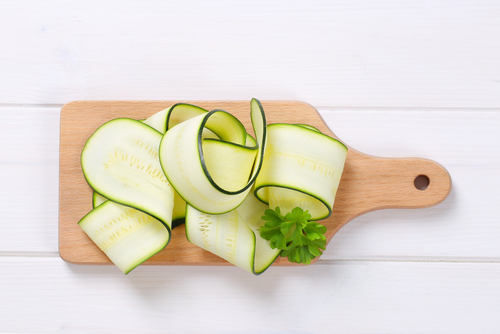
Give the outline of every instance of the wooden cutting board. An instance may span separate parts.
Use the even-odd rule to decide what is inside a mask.
[[[100,125],[114,118],[124,117],[143,119],[178,102],[186,102],[200,106],[208,110],[223,109],[235,115],[246,126],[248,133],[253,133],[250,121],[250,101],[77,101],[65,105],[61,112],[60,155],[59,246],[61,258],[69,262],[79,264],[112,264],[109,260],[78,226],[78,221],[92,209],[92,191],[86,182],[81,170],[80,155],[85,142]],[[388,158],[376,157],[361,153],[345,143],[349,148],[346,163],[336,198],[332,215],[328,218],[319,222],[327,227],[327,239],[328,243],[341,227],[354,218],[370,211],[387,208],[424,208],[438,204],[448,196],[451,188],[451,179],[449,173],[439,164],[430,160],[421,158]],[[230,265],[226,261],[188,242],[185,236],[184,226],[182,225],[172,230],[172,238],[168,246],[144,263],[159,265]],[[293,101],[262,101],[268,124],[280,122],[293,123],[305,123],[315,126],[324,133],[337,138],[323,120],[315,108],[306,103]],[[418,176],[420,180],[429,180],[428,188],[421,190],[417,189],[415,181]],[[273,265],[293,265],[285,258],[279,258]]]

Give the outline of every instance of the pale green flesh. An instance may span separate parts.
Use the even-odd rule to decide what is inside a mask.
[[[152,127],[159,132],[164,133],[166,128],[166,120],[171,108],[166,109],[161,111],[154,114],[146,120],[140,121]],[[174,190],[174,206],[172,214],[172,221],[179,219],[185,218],[186,203]],[[108,200],[108,199],[98,193],[95,190],[93,193],[93,209]],[[218,138],[209,129],[204,129],[204,135],[208,138]],[[200,110],[197,107],[196,110]]]
[[[95,208],[103,203],[108,200],[108,199],[94,191],[93,193],[93,197],[92,199],[93,203],[93,208]]]
[[[250,147],[256,147],[258,146],[256,141],[251,135],[247,134],[245,145],[245,146]]]
[[[166,122],[167,130],[179,124],[197,116],[208,113],[208,111],[200,107],[189,104],[179,103],[174,105],[170,108],[168,113],[166,116]]]
[[[186,215],[186,236],[190,242],[221,257],[231,263],[252,273],[255,247],[255,237],[252,231],[241,219],[236,211],[232,211],[224,214],[216,215],[210,215],[199,211],[188,205]]]
[[[210,181],[206,176],[200,159],[199,150],[198,135],[203,122],[205,115],[200,115],[182,123],[168,130],[161,141],[160,150],[160,159],[163,170],[168,179],[175,189],[184,200],[201,211],[216,214],[230,211],[240,204],[243,199],[222,193],[218,190],[214,188]]]
[[[266,270],[274,261],[278,256],[280,251],[270,247],[270,242],[260,237],[258,229],[264,224],[261,218],[268,206],[257,200],[252,191],[237,209],[227,213],[219,215],[210,215],[199,211],[188,205],[186,217],[186,235],[189,241],[196,245],[221,257],[233,264],[251,273],[259,274]]]
[[[265,118],[260,104],[252,101],[252,109],[251,114],[258,145],[255,161],[243,162],[248,166],[244,168],[237,167],[232,176],[214,172],[215,178],[211,176],[210,169],[215,170],[213,166],[222,163],[207,157],[210,166],[206,166],[202,145],[202,130],[205,125],[223,141],[237,145],[230,148],[239,151],[251,152],[244,146],[247,142],[247,134],[244,127],[234,116],[222,111],[214,111],[194,117],[169,129],[162,139],[160,146],[160,161],[164,172],[171,184],[184,200],[199,211],[211,214],[222,214],[233,210],[240,205],[248,193],[260,168],[260,163],[265,145]],[[216,150],[214,156],[227,154],[221,153],[224,149]],[[228,179],[238,180],[237,185],[232,184]],[[248,176],[248,170],[252,170],[252,174]],[[242,152],[242,156],[247,154]]]
[[[142,122],[152,127],[159,132],[163,134],[165,133],[167,129],[166,126],[167,118],[170,112],[172,107],[170,107],[154,114],[147,119]]]
[[[257,149],[249,148],[218,140],[209,139],[205,139],[202,143],[204,161],[207,171],[214,182],[220,187],[229,191],[237,191],[245,186],[248,182],[255,158],[257,153]]]
[[[87,181],[93,189],[103,196],[115,202],[136,208],[155,217],[170,227],[174,202],[174,193],[173,189],[163,173],[158,158],[158,148],[162,135],[150,127],[138,121],[127,119],[115,119],[101,126],[88,140],[82,153],[82,168]]]
[[[159,132],[163,134],[167,131],[167,120],[169,120],[170,126],[171,128],[181,122],[198,115],[206,113],[207,111],[201,108],[187,104],[177,104],[154,114],[144,121],[144,123],[149,125]],[[185,218],[186,208],[186,203],[182,197],[174,190],[174,206],[172,214],[172,221]],[[208,129],[204,129],[204,137],[209,138],[218,138],[213,132]]]
[[[177,192],[174,192],[174,206],[172,214],[172,222],[181,219],[185,218],[186,208],[186,203],[183,198],[179,196]],[[93,194],[93,208],[95,208],[100,205],[106,201],[108,201],[108,199],[106,198],[94,191]]]
[[[106,202],[110,203],[104,208],[92,211],[78,224],[98,246],[125,274],[166,246],[170,237],[169,231],[156,219],[146,214],[127,206],[120,205],[93,191],[93,205],[94,209]],[[167,109],[155,114],[143,122],[160,132],[164,132],[167,112],[171,109]],[[174,192],[174,205],[171,220],[181,219],[185,217],[186,203],[178,194]],[[110,248],[109,244],[114,244]],[[122,239],[118,234],[124,237]]]
[[[270,241],[263,239],[260,235],[259,228],[265,224],[265,221],[261,219],[267,209],[269,209],[269,206],[263,203],[256,198],[252,190],[248,195],[245,200],[237,209],[239,215],[242,219],[255,234],[255,257],[253,274],[259,274],[265,271],[274,261],[279,256],[280,250],[271,248]]]
[[[176,192],[174,190],[174,206],[172,214],[172,221],[174,221],[180,219],[185,218],[186,210],[186,203],[184,199]]]
[[[295,125],[303,127],[314,131],[322,133],[321,132],[321,131],[315,127],[311,125],[306,124],[302,124],[298,123],[297,124],[293,124]]]
[[[166,227],[158,220],[138,210],[120,205],[111,201],[106,201],[86,215],[78,224],[92,240],[108,257],[118,268],[126,274],[139,265],[161,250],[168,244],[170,237],[170,233]]]
[[[261,171],[256,180],[255,185],[257,197],[272,208],[279,207],[285,213],[298,206],[305,210],[309,210],[313,220],[323,219],[330,215],[342,173],[348,149],[341,143],[330,137],[298,125],[282,124],[270,124],[268,128],[268,143]]]

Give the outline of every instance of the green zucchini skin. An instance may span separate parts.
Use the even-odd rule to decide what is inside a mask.
[[[165,130],[163,133],[175,126],[185,121],[195,117],[199,115],[208,113],[208,110],[195,105],[184,103],[177,103],[172,106],[169,110],[168,114],[166,115]]]
[[[258,230],[265,223],[261,218],[269,207],[256,199],[251,191],[239,207],[230,212],[218,215],[212,215],[201,212],[188,205],[186,217],[186,237],[192,243],[255,275],[259,275],[269,268],[279,255],[281,250],[271,248],[269,241],[262,238]]]
[[[130,119],[121,118],[109,121],[101,126],[88,140],[82,152],[81,160],[83,173],[88,183],[94,190],[93,201],[94,209],[80,221],[79,225],[102,251],[126,274],[165,247],[170,240],[175,193],[163,174],[159,163],[158,148],[162,135],[151,127],[141,122]]]
[[[180,196],[176,195],[174,198],[174,208],[172,218],[172,223],[171,230],[185,223],[186,205],[185,200],[184,202]],[[93,207],[94,209],[100,205],[109,200],[104,197],[93,190]]]
[[[222,187],[212,177],[204,159],[203,144],[203,129],[208,127],[221,141],[230,142],[244,150],[249,150],[244,144],[252,143],[252,139],[247,140],[248,136],[244,127],[234,116],[222,110],[214,110],[205,114],[200,114],[173,127],[166,132],[160,144],[160,161],[164,172],[169,181],[180,196],[190,205],[202,212],[209,214],[221,214],[232,211],[242,203],[250,190],[258,174],[262,164],[262,158],[265,150],[266,134],[266,121],[264,111],[258,100],[252,99],[250,112],[256,138],[256,144],[253,149],[257,150],[255,162],[251,163],[252,171],[245,184],[238,189],[229,190]]]
[[[149,215],[130,207],[126,207],[108,200],[98,206],[81,219],[78,224],[90,238],[108,257],[123,273],[127,274],[139,265],[166,247],[170,240],[170,231],[163,223]]]
[[[95,208],[102,204],[103,203],[108,200],[108,199],[98,193],[94,190],[93,192],[92,201],[93,208]]]
[[[235,144],[217,139],[205,138],[202,142],[202,165],[204,172],[216,189],[221,189],[230,193],[233,191],[238,191],[246,186],[250,177],[256,155],[258,151],[256,147],[249,147]]]
[[[158,148],[162,135],[151,127],[138,121],[124,118],[118,118],[110,121],[99,127],[96,131],[88,140],[82,152],[81,160],[83,173],[90,186],[101,195],[117,203],[132,207],[151,215],[161,221],[170,229],[174,202],[174,191],[162,171],[158,156]]]
[[[174,196],[174,206],[172,214],[172,221],[169,227],[165,220],[161,222],[153,217],[131,207],[122,205],[106,198],[94,189],[92,198],[93,210],[86,215],[79,223],[79,225],[104,253],[126,274],[155,254],[166,246],[170,239],[170,230],[175,227],[182,225],[185,221],[186,204],[180,196]],[[140,239],[126,247],[122,250],[128,259],[123,258],[105,246],[102,240],[99,240],[99,231],[105,230],[110,230],[110,225],[114,228],[113,233],[123,233],[120,229],[126,228],[129,232],[126,237],[131,240]],[[139,121],[160,132],[165,132],[167,116],[170,115],[171,107],[155,114],[146,120]],[[144,236],[144,227],[139,228],[135,231],[131,231],[130,226],[140,226],[143,221],[150,221],[150,225],[158,230],[158,224],[164,224],[162,228],[153,235]],[[126,241],[121,239],[115,242],[117,245],[126,244]],[[157,239],[158,235],[163,237],[159,244]],[[117,235],[109,237],[111,238],[118,239]],[[100,189],[100,187],[94,185],[93,188]],[[152,247],[154,243],[156,239],[156,247]],[[82,165],[84,159],[82,154]]]
[[[299,123],[297,123],[293,125],[300,126],[302,126],[303,127],[314,131],[322,133],[321,132],[321,131],[315,127],[311,125],[307,124]]]
[[[255,183],[255,194],[258,199],[267,204],[273,209],[278,206],[284,212],[288,212],[297,206],[309,211],[314,221],[326,218],[331,215],[332,209],[347,155],[347,147],[339,141],[310,128],[299,125],[280,123],[275,123],[268,126],[268,147],[265,154],[262,169]]]

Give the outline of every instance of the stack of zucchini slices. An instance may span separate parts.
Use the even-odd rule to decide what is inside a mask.
[[[161,111],[142,121],[125,118],[114,119],[99,127],[86,143],[81,156],[82,169],[87,182],[94,189],[93,208],[78,224],[101,250],[126,274],[168,245],[173,227],[185,222],[186,236],[190,242],[223,258],[233,264],[255,274],[263,273],[279,255],[280,250],[272,249],[269,242],[261,237],[258,230],[264,223],[261,218],[267,208],[280,207],[283,213],[298,206],[309,211],[315,220],[328,217],[331,213],[347,153],[347,146],[308,125],[276,124],[267,125],[263,107],[257,99],[250,101],[250,115],[255,137],[249,135],[240,121],[231,114],[222,110],[209,111],[193,105],[181,103]]]

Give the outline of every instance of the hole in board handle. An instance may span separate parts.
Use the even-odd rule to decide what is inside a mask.
[[[415,178],[414,183],[414,185],[416,189],[423,191],[423,190],[427,189],[430,183],[430,179],[425,175],[419,175]]]

